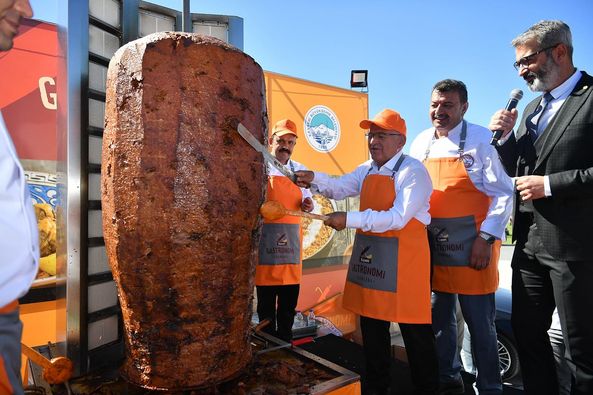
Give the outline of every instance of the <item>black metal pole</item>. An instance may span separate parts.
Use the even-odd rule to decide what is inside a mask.
[[[182,23],[182,28],[183,32],[192,32],[191,18],[190,7],[190,0],[183,0],[183,4]]]

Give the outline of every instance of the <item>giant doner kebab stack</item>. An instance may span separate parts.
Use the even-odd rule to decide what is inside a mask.
[[[214,38],[184,33],[157,33],[130,43],[119,49],[110,63],[107,80],[106,116],[102,164],[102,200],[104,235],[108,258],[118,289],[125,329],[126,357],[121,373],[130,381],[147,388],[177,390],[215,384],[239,374],[251,360],[249,337],[254,270],[261,223],[258,210],[265,197],[265,173],[263,158],[236,133],[236,126],[241,121],[262,143],[268,139],[263,70],[250,56]]]

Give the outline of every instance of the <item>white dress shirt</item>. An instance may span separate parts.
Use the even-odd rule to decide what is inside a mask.
[[[464,154],[470,155],[474,159],[472,164],[466,169],[473,185],[480,191],[492,199],[485,219],[479,229],[498,238],[504,238],[504,230],[512,211],[513,187],[512,179],[507,175],[499,159],[498,154],[494,147],[489,144],[492,134],[488,129],[468,122]],[[430,145],[429,158],[459,157],[458,150],[459,146],[462,123],[461,121],[457,126],[450,131],[447,137],[435,138],[435,128],[430,128],[420,133],[411,146],[410,155],[420,160],[425,159],[427,149]]]
[[[304,165],[291,159],[289,159],[286,165],[284,165],[286,169],[293,171],[308,170]],[[271,176],[285,176],[277,169],[272,165],[268,162],[268,174]],[[302,201],[304,201],[307,197],[312,198],[312,192],[307,188],[300,188],[302,193]],[[313,203],[315,203],[314,201],[313,199]]]
[[[394,176],[394,188],[396,196],[391,208],[386,211],[377,211],[369,209],[356,212],[348,212],[346,224],[347,228],[355,228],[377,233],[381,233],[390,230],[398,230],[402,228],[414,217],[427,226],[430,222],[429,201],[432,190],[432,183],[429,175],[422,163],[413,158],[406,156],[401,165],[399,170]],[[402,154],[401,150],[380,168],[371,160],[360,165],[351,173],[335,178],[323,173],[315,172],[314,181],[317,190],[323,195],[337,200],[360,195],[362,188],[363,182],[367,175],[379,174],[391,177],[393,173],[392,169]]]
[[[26,184],[24,171],[17,157],[15,149],[0,112],[0,307],[4,306],[25,294],[28,290],[37,273],[40,252],[39,247],[37,223],[34,212],[31,198]]]

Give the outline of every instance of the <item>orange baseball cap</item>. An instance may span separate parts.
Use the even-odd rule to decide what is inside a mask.
[[[372,124],[373,124],[383,129],[395,131],[405,136],[407,130],[405,120],[401,117],[399,113],[393,110],[389,109],[384,109],[376,115],[373,119],[369,120],[364,120],[359,123],[360,127],[366,130],[370,128]]]
[[[272,133],[273,135],[282,136],[288,134],[292,134],[298,138],[296,124],[292,121],[288,119],[284,119],[279,121],[273,126]]]

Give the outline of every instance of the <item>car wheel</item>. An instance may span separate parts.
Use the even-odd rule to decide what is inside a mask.
[[[498,334],[497,336],[498,340],[497,344],[502,378],[504,381],[509,380],[513,378],[519,374],[520,370],[518,352],[514,344],[506,337],[504,335]]]

